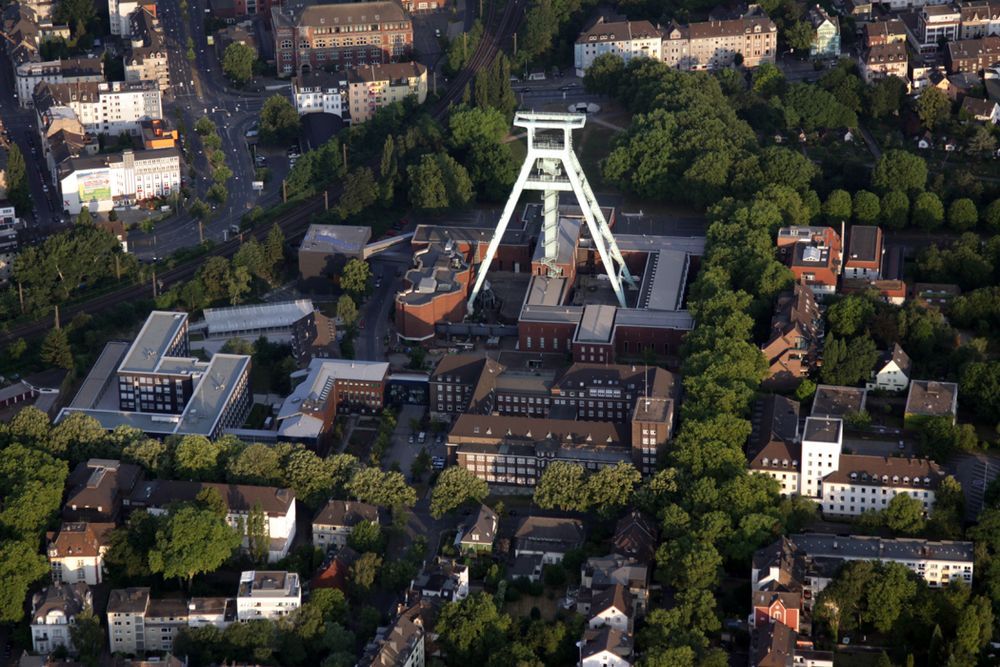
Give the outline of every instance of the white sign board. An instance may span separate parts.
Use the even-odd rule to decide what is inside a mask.
[[[262,191],[264,187],[264,182],[262,181],[253,181],[252,184],[252,189],[255,191]]]

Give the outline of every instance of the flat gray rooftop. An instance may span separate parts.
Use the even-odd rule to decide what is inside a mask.
[[[615,321],[615,314],[618,309],[614,306],[602,305],[588,305],[583,307],[583,312],[575,338],[578,342],[605,343],[610,342]]]
[[[533,305],[529,304],[524,306],[521,312],[520,319],[526,321],[550,322],[559,323],[578,323],[583,313],[583,306],[555,306]]]
[[[566,278],[534,275],[531,279],[524,304],[547,306],[557,306],[562,303],[568,281]]]
[[[688,311],[684,310],[671,311],[667,310],[649,310],[629,308],[619,308],[616,320],[616,326],[667,328],[682,331],[688,331],[694,329],[694,320]]]
[[[807,417],[803,436],[803,440],[832,443],[837,442],[839,438],[843,422],[839,419],[833,419],[813,417]]]
[[[640,289],[639,308],[658,310],[681,310],[690,257],[687,252],[670,249],[662,249],[649,254]]]
[[[811,415],[818,417],[842,417],[849,413],[859,413],[865,410],[867,389],[863,388],[826,385],[820,385],[815,392]]]
[[[682,252],[701,257],[704,253],[706,240],[704,236],[685,237],[681,236],[666,236],[639,234],[616,234],[613,235],[619,248],[622,252],[653,252],[661,250],[670,250]]]
[[[129,343],[121,341],[113,341],[106,344],[103,350],[68,407],[76,409],[86,409],[94,407],[99,401],[103,393],[112,379],[116,378],[116,372],[122,359],[130,347]],[[117,389],[114,394],[117,401]]]
[[[934,541],[919,539],[891,539],[863,536],[842,536],[812,533],[791,535],[792,542],[811,557],[834,557],[859,559],[940,560],[972,563],[974,559],[974,546],[972,542],[947,541]]]
[[[213,356],[208,367],[197,386],[183,413],[177,428],[178,433],[209,435],[213,433],[224,408],[235,390],[241,376],[249,371],[250,356],[218,353]]]
[[[560,264],[569,264],[575,262],[575,251],[580,238],[582,218],[574,218],[560,217],[557,223],[557,256],[555,261]],[[533,261],[541,262],[545,257],[544,223],[543,230],[540,235],[533,254]]]
[[[299,251],[352,255],[361,256],[371,236],[371,228],[366,226],[329,225],[311,224],[299,247]]]
[[[314,311],[313,301],[307,299],[300,300],[241,306],[229,308],[209,308],[204,310],[204,316],[210,336],[224,335],[233,333],[291,328],[293,324]]]
[[[123,372],[153,372],[162,358],[166,353],[170,344],[185,325],[187,320],[187,313],[160,311],[153,311],[147,319],[128,352],[119,370]]]

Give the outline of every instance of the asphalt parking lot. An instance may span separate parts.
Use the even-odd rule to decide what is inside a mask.
[[[409,479],[411,465],[423,446],[431,456],[445,457],[444,437],[438,442],[435,434],[426,429],[426,440],[422,445],[417,441],[419,430],[415,432],[411,427],[411,420],[421,420],[427,407],[416,405],[404,405],[399,411],[396,428],[393,434],[391,446],[383,457],[383,467],[387,468],[394,463],[398,464],[400,469]],[[409,439],[412,434],[414,442],[410,444]]]

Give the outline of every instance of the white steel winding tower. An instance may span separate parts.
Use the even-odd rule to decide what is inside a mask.
[[[623,282],[634,288],[635,280],[628,270],[579,161],[572,148],[572,131],[583,127],[586,121],[585,114],[563,113],[517,112],[512,124],[527,129],[527,155],[487,250],[468,301],[468,310],[472,314],[476,299],[484,283],[487,272],[523,191],[530,190],[542,192],[544,213],[542,231],[544,254],[542,262],[548,269],[549,276],[561,275],[558,267],[559,195],[561,191],[572,191],[575,195],[619,303],[622,307],[626,307]]]

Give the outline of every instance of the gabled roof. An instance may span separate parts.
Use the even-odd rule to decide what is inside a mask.
[[[597,629],[585,629],[581,650],[581,660],[608,652],[621,658],[628,658],[632,653],[633,646],[631,638],[628,633],[624,633],[607,625]],[[632,662],[626,661],[626,666]]]
[[[497,515],[491,508],[481,504],[475,514],[471,515],[469,520],[465,527],[461,537],[461,543],[474,544],[492,544],[495,538],[498,524],[498,519]]]
[[[905,351],[900,347],[898,343],[894,343],[892,347],[882,353],[876,364],[876,372],[880,371],[893,362],[908,379],[912,370],[912,361]]]
[[[364,522],[380,523],[380,512],[377,506],[356,501],[329,500],[318,512],[312,521],[313,525],[325,525],[343,527],[352,527]]]
[[[617,523],[613,543],[616,552],[626,556],[630,556],[643,563],[650,563],[654,560],[658,539],[658,531],[656,525],[636,509],[631,509],[628,514],[620,519]]]
[[[217,490],[228,510],[232,512],[249,512],[257,504],[267,516],[286,516],[295,501],[294,490],[274,487],[170,480],[154,480],[137,486],[130,499],[132,506],[162,508],[176,502],[187,502],[194,501],[202,490],[210,488]]]
[[[113,523],[63,522],[57,532],[48,532],[48,552],[49,558],[66,558],[70,557],[89,558],[97,557],[100,553],[101,548],[107,545],[107,534],[116,527]]]
[[[593,596],[591,605],[590,618],[594,618],[599,614],[609,609],[613,608],[621,612],[627,617],[631,617],[633,609],[632,597],[627,588],[620,584],[616,584],[602,590],[595,592]]]
[[[518,525],[515,535],[519,549],[534,551],[549,551],[568,550],[579,547],[583,543],[584,535],[582,522],[576,519],[560,517],[529,516],[521,519]]]

